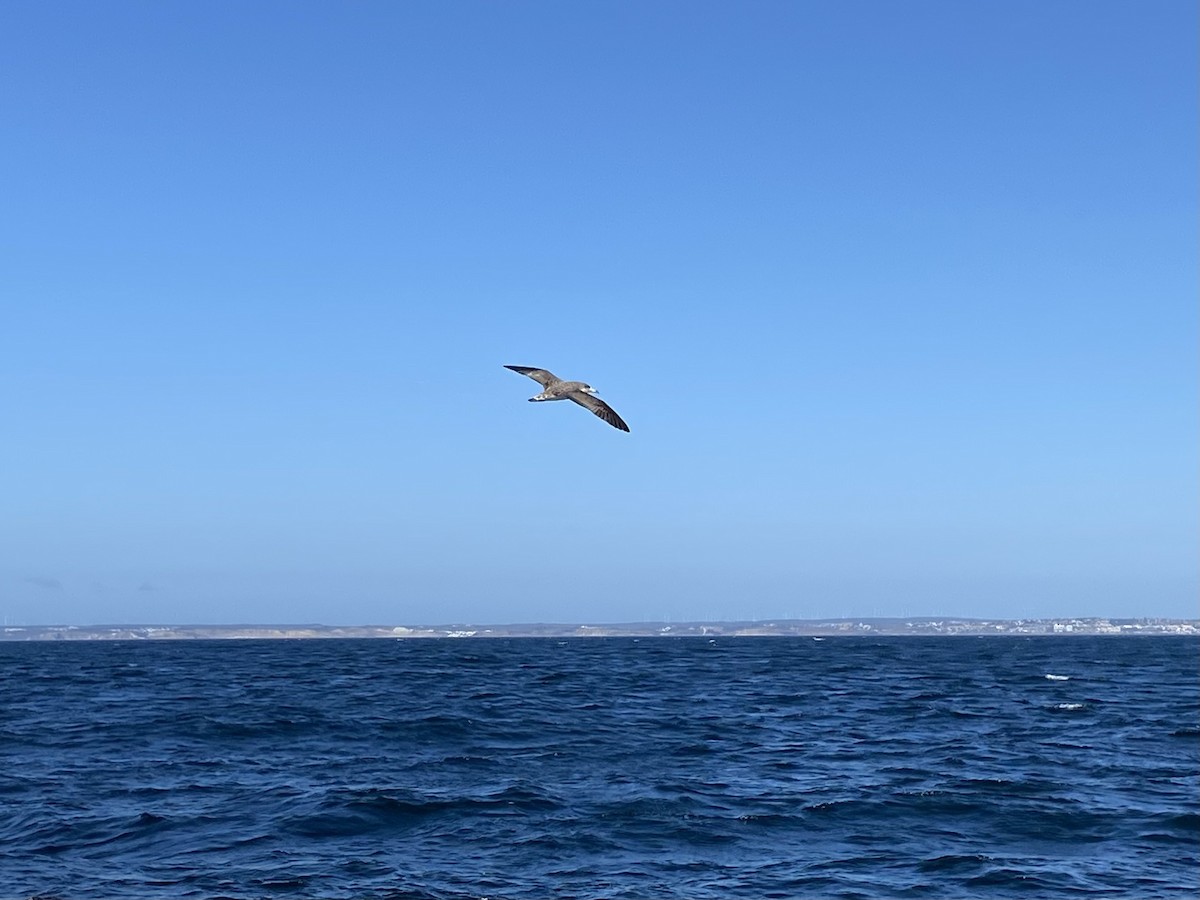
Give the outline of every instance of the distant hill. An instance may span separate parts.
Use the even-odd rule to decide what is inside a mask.
[[[993,620],[924,617],[907,619],[886,618],[657,623],[561,624],[543,623],[496,625],[455,624],[430,626],[376,625],[351,626],[301,625],[104,625],[82,626],[9,626],[0,631],[1,641],[313,639],[505,638],[672,637],[807,636],[812,637],[862,635],[894,636],[1061,635],[1101,635],[1200,634],[1200,620],[1146,618],[1134,619],[1090,618]]]

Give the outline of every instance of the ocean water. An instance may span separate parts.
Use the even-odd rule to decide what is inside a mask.
[[[1183,637],[595,639],[0,643],[0,898],[601,898],[1192,897],[1200,882],[1200,640]]]

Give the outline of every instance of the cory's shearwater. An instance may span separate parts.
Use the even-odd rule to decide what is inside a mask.
[[[585,383],[576,381],[563,381],[547,370],[521,366],[505,365],[508,369],[531,378],[543,386],[544,390],[536,396],[529,398],[530,402],[550,401],[568,399],[582,406],[617,429],[629,432],[629,427],[607,403],[595,396],[596,389]]]

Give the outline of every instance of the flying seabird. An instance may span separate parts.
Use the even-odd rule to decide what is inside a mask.
[[[569,399],[582,406],[617,429],[629,432],[629,427],[607,403],[595,396],[596,389],[585,383],[576,381],[563,381],[546,369],[507,365],[508,369],[531,378],[543,386],[543,392],[529,399],[530,402],[551,401]]]

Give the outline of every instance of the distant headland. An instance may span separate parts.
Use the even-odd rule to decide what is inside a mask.
[[[695,637],[788,636],[824,637],[861,635],[886,636],[1075,635],[1200,635],[1200,620],[1157,618],[1096,618],[1032,619],[903,618],[785,619],[754,621],[595,624],[425,625],[418,626],[386,625],[332,626],[315,624],[295,625],[163,625],[5,626],[0,633],[0,641],[309,639],[365,639],[502,638]]]

